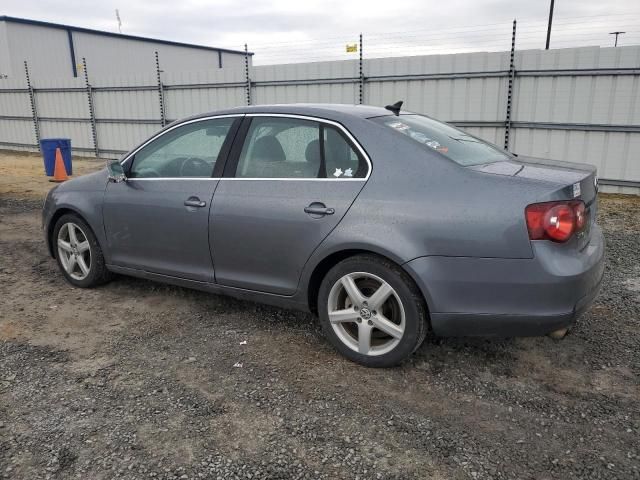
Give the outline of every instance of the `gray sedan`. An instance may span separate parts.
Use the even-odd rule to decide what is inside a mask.
[[[595,222],[597,206],[597,176],[592,166],[517,157],[453,127],[422,115],[401,112],[398,104],[386,108],[319,104],[244,107],[193,117],[173,123],[104,170],[65,182],[48,193],[43,212],[43,226],[47,244],[66,279],[76,287],[93,287],[120,273],[316,313],[331,344],[348,359],[369,366],[385,367],[400,363],[419,347],[429,329],[436,335],[561,335],[595,298],[602,278],[604,246],[602,232]]]

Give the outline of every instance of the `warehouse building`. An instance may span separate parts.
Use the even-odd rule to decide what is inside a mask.
[[[0,15],[0,78],[25,78],[24,60],[28,62],[31,79],[35,82],[43,78],[56,78],[82,77],[82,59],[85,58],[92,77],[105,77],[152,72],[156,71],[155,52],[158,52],[161,69],[165,72],[244,68],[245,55],[243,51],[225,49],[136,36]]]

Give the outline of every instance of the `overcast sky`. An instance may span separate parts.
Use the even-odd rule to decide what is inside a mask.
[[[510,44],[511,20],[518,18],[518,45],[522,48],[544,48],[549,0],[389,0],[385,1],[347,0],[128,0],[37,0],[1,0],[0,14],[118,32],[115,9],[119,9],[123,33],[215,46],[240,49],[246,41],[256,54],[255,63],[285,63],[289,60],[338,58],[346,58],[345,43],[356,41],[360,32],[364,34],[365,52],[372,56],[417,53],[442,53],[454,51],[491,50],[509,50]],[[640,0],[556,0],[552,47],[584,45],[613,45],[613,38],[608,32],[615,30],[627,31],[620,38],[620,45],[640,43]]]

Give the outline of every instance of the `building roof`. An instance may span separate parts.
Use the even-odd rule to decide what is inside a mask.
[[[159,39],[132,35],[111,32],[67,25],[35,20],[0,15],[0,21],[45,27],[54,28],[68,31],[85,33],[129,40],[133,40],[175,46],[230,53],[244,55],[245,51],[213,47]],[[254,52],[248,52],[251,56]]]

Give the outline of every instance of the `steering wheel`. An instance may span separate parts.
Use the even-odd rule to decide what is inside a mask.
[[[150,168],[144,168],[139,171],[136,176],[140,178],[155,178],[160,177],[160,174],[154,170]]]
[[[209,168],[209,164],[204,160],[200,158],[196,157],[186,157],[183,161],[179,169],[179,174],[181,177],[198,176],[202,176],[201,174]]]

